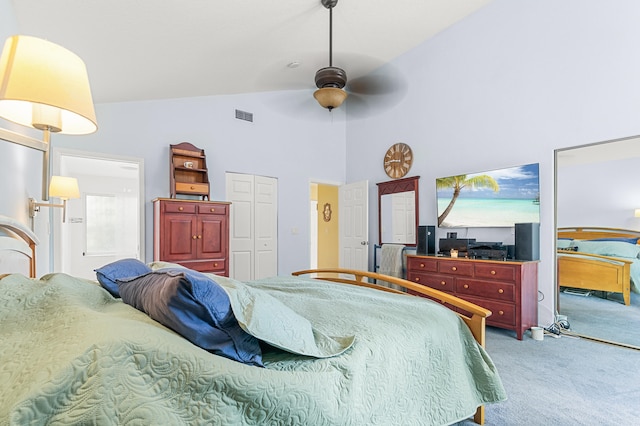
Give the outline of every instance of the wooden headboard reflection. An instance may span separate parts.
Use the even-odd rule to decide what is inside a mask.
[[[0,275],[11,273],[21,273],[27,275],[32,278],[35,278],[36,253],[35,248],[38,243],[36,235],[26,226],[20,222],[12,218],[0,215]]]
[[[593,227],[563,227],[558,228],[557,238],[567,238],[581,240],[591,240],[605,238],[636,238],[640,239],[640,231],[615,228]]]

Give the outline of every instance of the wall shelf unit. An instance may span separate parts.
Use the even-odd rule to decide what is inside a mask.
[[[209,200],[210,188],[206,160],[206,156],[204,151],[187,142],[183,142],[175,145],[170,145],[170,176],[171,198],[176,198],[176,194],[202,196],[204,200]]]

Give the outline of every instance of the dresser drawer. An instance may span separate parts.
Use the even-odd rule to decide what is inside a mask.
[[[193,183],[175,182],[175,188],[176,192],[183,194],[191,193],[196,194],[204,194],[208,196],[209,192],[209,184],[205,183]]]
[[[424,258],[408,257],[407,260],[407,268],[409,271],[426,272],[438,272],[438,259],[428,259]]]
[[[510,283],[463,279],[457,279],[455,292],[460,295],[468,295],[508,302],[515,302],[515,294],[516,292],[515,285]]]
[[[227,205],[223,204],[198,204],[198,214],[213,214],[226,215],[227,211]]]
[[[439,264],[438,272],[445,274],[450,274],[458,276],[466,276],[470,277],[473,276],[474,267],[473,263],[454,261],[440,261]]]
[[[508,265],[490,264],[479,264],[481,263],[475,265],[475,277],[480,278],[493,279],[503,281],[509,281],[514,282],[516,279],[516,269],[512,266]]]
[[[460,295],[460,297],[468,301],[490,310],[493,314],[487,318],[487,325],[494,325],[500,327],[505,326],[510,328],[516,326],[516,309],[514,305],[495,301],[476,298]]]
[[[206,272],[215,274],[220,273],[224,274],[226,270],[226,259],[219,259],[217,260],[204,260],[186,261],[176,262],[183,266],[201,272]]]
[[[196,207],[195,203],[173,202],[166,202],[161,204],[164,206],[164,211],[168,213],[196,213]]]
[[[455,291],[454,282],[454,278],[449,276],[440,275],[434,274],[427,274],[411,272],[409,276],[410,276],[410,281],[442,291],[453,293]]]

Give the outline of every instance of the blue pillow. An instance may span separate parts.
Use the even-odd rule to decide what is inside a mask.
[[[573,241],[572,239],[562,238],[558,238],[556,247],[559,249],[565,249],[571,247],[573,243]]]
[[[615,257],[636,258],[640,253],[640,246],[620,241],[577,241],[576,244],[579,252]]]
[[[607,238],[603,238],[588,240],[586,241],[616,241],[625,242],[636,245],[638,241],[638,238],[634,238],[616,237],[611,237]]]
[[[95,270],[97,279],[102,286],[104,288],[115,297],[120,297],[118,290],[117,280],[122,279],[129,279],[134,278],[152,271],[151,268],[139,260],[132,258],[128,258],[113,262]]]
[[[124,302],[144,312],[155,320],[178,333],[194,344],[208,351],[249,365],[262,366],[262,354],[258,339],[244,331],[240,326],[232,310],[230,300],[224,289],[204,274],[186,268],[172,268],[152,272],[130,280],[118,280],[119,291]]]

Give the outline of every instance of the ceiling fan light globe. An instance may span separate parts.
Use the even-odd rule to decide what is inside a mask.
[[[314,97],[322,107],[331,110],[340,107],[348,95],[345,91],[339,88],[331,87],[326,87],[318,89],[314,93]]]

